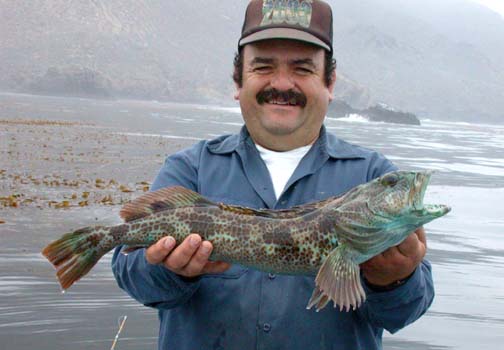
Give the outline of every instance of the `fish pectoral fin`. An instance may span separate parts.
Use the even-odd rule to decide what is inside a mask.
[[[361,284],[359,266],[352,260],[352,250],[343,244],[341,244],[328,255],[318,272],[315,282],[316,286],[307,307],[309,309],[315,306],[318,311],[326,306],[329,301],[333,301],[334,307],[339,306],[340,311],[354,309],[360,306],[364,301],[366,297],[365,293]]]
[[[161,211],[191,206],[200,207],[204,207],[217,206],[217,204],[212,202],[195,192],[180,186],[174,186],[161,189],[144,195],[124,205],[120,212],[120,216],[127,222],[133,221]]]
[[[318,312],[322,309],[328,304],[330,300],[328,296],[316,286],[313,292],[308,304],[307,309],[311,309],[314,305],[315,307],[317,312]]]

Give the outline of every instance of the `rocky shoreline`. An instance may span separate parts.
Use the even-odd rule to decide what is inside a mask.
[[[420,121],[417,116],[412,113],[398,111],[383,104],[379,104],[365,109],[357,109],[352,107],[344,101],[336,100],[329,105],[328,116],[335,118],[343,118],[353,114],[358,115],[370,121],[377,122],[383,122],[397,124],[421,125]]]

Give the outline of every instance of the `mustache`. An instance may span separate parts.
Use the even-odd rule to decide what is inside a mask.
[[[291,89],[284,91],[280,91],[274,88],[270,88],[272,89],[263,90],[258,93],[256,97],[257,102],[261,105],[270,101],[280,101],[287,102],[292,105],[298,105],[305,108],[307,102],[307,98],[303,93],[297,92]]]

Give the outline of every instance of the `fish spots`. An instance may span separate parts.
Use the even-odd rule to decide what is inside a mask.
[[[267,244],[274,244],[283,246],[287,246],[289,247],[294,245],[294,241],[291,234],[290,230],[288,228],[280,227],[273,230],[265,232],[263,236],[264,242]]]
[[[187,221],[192,219],[193,215],[195,215],[195,214],[194,210],[190,209],[185,209],[187,210],[178,210],[177,209],[176,214],[172,215],[174,216],[174,219],[182,221]]]
[[[129,227],[131,227],[131,231],[136,231],[140,229],[141,225],[140,223],[136,223],[134,224],[133,224]]]
[[[87,237],[86,241],[88,242],[90,246],[94,248],[100,245],[101,242],[104,236],[104,234],[100,233],[96,233]]]
[[[189,227],[190,225],[190,232],[195,233],[197,233],[203,236],[207,236],[212,235],[218,230],[218,226],[213,223],[214,222],[194,221],[196,222],[190,222]]]
[[[155,225],[153,228],[154,231],[159,231],[162,227],[166,234],[171,234],[175,232],[176,230],[174,226],[170,224],[166,224],[162,226],[160,225]]]
[[[111,227],[109,232],[112,237],[113,237],[114,241],[119,242],[124,239],[124,236],[127,235],[129,230],[127,225],[124,224],[116,226],[112,227]],[[137,224],[133,225],[134,226]]]
[[[232,229],[232,234],[234,234],[238,237],[246,242],[248,242],[249,238],[252,237],[253,233],[253,230],[248,226],[243,227],[235,226]]]
[[[318,221],[318,230],[314,230],[315,234],[319,232],[325,236],[334,234],[335,228],[335,221],[330,218],[322,218],[322,219]],[[318,234],[317,237],[318,239]]]

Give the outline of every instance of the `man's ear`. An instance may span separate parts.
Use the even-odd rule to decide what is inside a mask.
[[[235,83],[235,87],[234,100],[240,101],[239,100],[241,91],[241,87],[237,86],[239,85]]]
[[[332,101],[334,98],[334,89],[336,82],[337,79],[336,70],[334,70],[331,75],[331,82],[329,86],[328,85],[329,95],[329,101]]]

